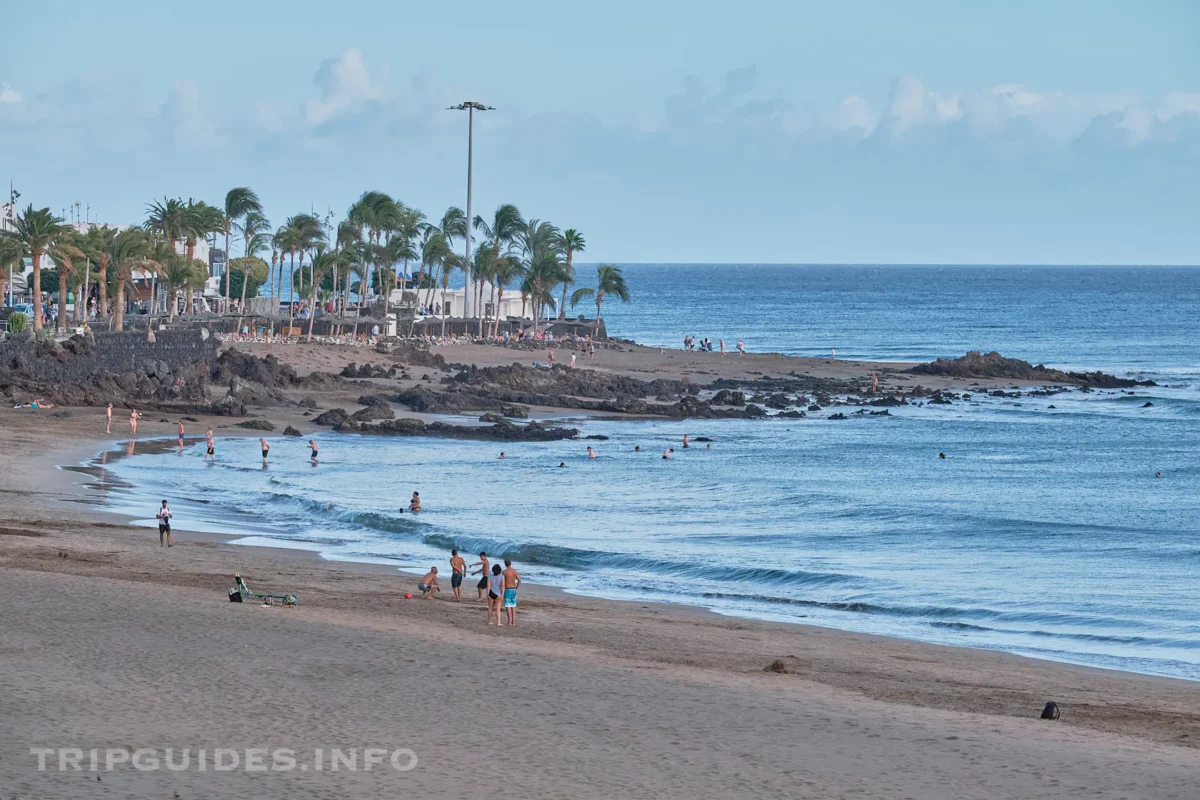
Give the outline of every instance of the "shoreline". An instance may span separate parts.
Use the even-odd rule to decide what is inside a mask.
[[[616,596],[544,583],[526,582],[526,586],[542,595],[582,597],[606,602],[650,605],[682,610],[686,612],[771,625],[799,626],[868,637],[995,653],[1022,659],[1123,674],[1182,681],[1200,687],[1200,679],[1133,668],[1114,667],[1061,657],[977,644],[938,641],[901,633],[876,633],[848,627],[761,615],[745,610],[723,610],[685,599],[679,601]],[[238,534],[228,534],[212,531],[205,525],[192,528],[184,526],[175,529],[207,542],[234,545],[239,548],[261,549],[311,560],[313,564],[340,565],[352,570],[360,567],[373,574],[399,575],[414,581],[424,572],[405,569],[406,565],[389,563],[386,556],[339,557],[326,555],[320,542],[280,538],[258,529]],[[171,435],[138,440],[146,446],[141,454],[172,451],[176,440]],[[132,525],[142,518],[129,516],[111,507],[106,501],[99,511],[121,520],[124,525],[152,531],[153,525]],[[102,467],[95,461],[101,456],[93,449],[86,467],[55,465],[61,470],[86,475]],[[213,431],[220,438],[256,439],[254,433],[231,430]],[[110,446],[106,452],[114,461],[129,457],[123,447]],[[201,437],[188,437],[188,443],[204,441]],[[96,487],[81,487],[96,496]],[[265,433],[267,437],[282,438],[278,433]],[[118,440],[109,445],[126,443]]]

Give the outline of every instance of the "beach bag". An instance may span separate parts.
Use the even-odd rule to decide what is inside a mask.
[[[1056,720],[1060,718],[1060,712],[1059,708],[1055,702],[1051,701],[1044,706],[1041,715],[1041,719],[1046,720]]]

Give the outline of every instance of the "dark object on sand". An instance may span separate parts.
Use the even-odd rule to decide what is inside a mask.
[[[286,436],[295,437],[299,437],[303,435],[300,431],[289,425],[284,429],[283,434]]]
[[[780,674],[788,674],[789,671],[785,663],[781,660],[774,660],[771,664],[764,668],[764,671],[777,673]]]
[[[298,601],[298,596],[290,594],[260,594],[252,592],[238,573],[234,573],[235,586],[229,589],[228,593],[230,602],[242,603],[248,600],[262,600],[264,605],[274,605],[276,601],[280,601],[285,606],[295,606]]]
[[[1051,701],[1046,703],[1041,713],[1041,719],[1046,720],[1058,720],[1060,717],[1060,712],[1059,708],[1055,702]]]
[[[72,416],[71,412],[67,410],[53,412],[52,416],[58,418],[69,418]]]

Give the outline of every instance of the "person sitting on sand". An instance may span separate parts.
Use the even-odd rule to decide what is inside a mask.
[[[671,459],[673,456],[673,448],[667,448],[664,452],[662,458],[665,459]]]
[[[437,580],[438,569],[435,565],[427,575],[418,583],[418,587],[422,594],[422,599],[429,599],[436,593],[440,591]]]
[[[414,491],[410,502],[409,509],[411,513],[418,513],[422,511],[419,492]]]

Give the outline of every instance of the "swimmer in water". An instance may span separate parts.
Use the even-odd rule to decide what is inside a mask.
[[[205,460],[207,461],[211,460],[215,462],[215,447],[213,430],[208,428],[205,436],[207,449],[206,451]]]
[[[593,459],[597,457],[594,450],[591,446],[587,446],[587,451],[589,459]]]
[[[420,498],[418,492],[414,491],[410,503],[409,510],[413,513],[418,513],[422,511]]]
[[[177,437],[179,450],[182,451],[184,447],[184,443],[185,427],[181,419],[177,424]]]
[[[260,437],[260,444],[261,448],[262,460],[264,465],[266,464],[268,459],[270,446],[269,445],[265,438]]]
[[[711,450],[711,444],[706,444],[706,450]]]
[[[663,459],[671,459],[673,456],[673,448],[667,448],[664,452],[662,456]]]
[[[947,459],[946,458],[946,455],[943,451],[939,453],[939,458],[943,460]]]
[[[640,445],[636,445],[634,449],[634,452],[640,452],[641,450]]]
[[[311,451],[310,459],[315,463],[318,459],[318,446],[314,440],[309,440],[308,445]]]
[[[565,462],[560,462],[559,467],[561,468],[565,468],[566,466]]]
[[[682,442],[682,448],[690,448],[688,434],[684,434]]]
[[[1156,471],[1156,473],[1155,477],[1157,478],[1161,478],[1161,471]]]
[[[505,453],[502,451],[499,455],[500,460],[505,458]]]

